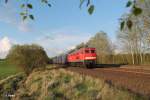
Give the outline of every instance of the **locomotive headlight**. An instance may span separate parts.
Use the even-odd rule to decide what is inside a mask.
[[[96,57],[85,57],[85,59],[96,59]]]

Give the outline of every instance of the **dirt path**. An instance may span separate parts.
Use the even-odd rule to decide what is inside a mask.
[[[150,96],[150,70],[136,69],[119,68],[100,68],[88,69],[76,67],[68,67],[67,70],[68,70],[80,73],[81,74],[87,75],[98,78],[102,78],[108,82],[110,84],[112,84],[119,87],[122,87],[138,94],[146,95]]]

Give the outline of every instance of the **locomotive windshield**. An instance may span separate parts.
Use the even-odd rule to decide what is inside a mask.
[[[95,53],[95,50],[91,50],[91,53]]]
[[[85,53],[95,53],[95,50],[85,50]]]
[[[89,53],[89,50],[85,50],[85,53]]]

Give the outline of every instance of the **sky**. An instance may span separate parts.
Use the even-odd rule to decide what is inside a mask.
[[[0,1],[0,53],[0,58],[4,58],[7,54],[12,45],[17,44],[32,44],[32,43],[41,45],[46,51],[49,57],[55,56],[75,47],[75,45],[80,44],[78,43],[89,41],[90,37],[94,36],[97,32],[102,31],[106,32],[111,40],[115,42],[116,32],[119,28],[119,20],[123,14],[127,12],[128,9],[125,7],[127,0],[93,0],[92,2],[95,6],[95,10],[93,14],[89,15],[87,11],[86,4],[83,5],[81,9],[79,8],[80,0],[50,0],[52,5],[52,7],[50,8],[43,4],[42,4],[36,0],[30,0],[33,5],[33,10],[29,12],[35,15],[35,19],[33,22],[32,20],[22,21],[21,16],[20,18],[19,14],[22,10],[18,7],[21,7],[19,6],[22,2],[23,1],[19,2],[15,0],[9,0],[8,4],[1,3],[3,1]]]

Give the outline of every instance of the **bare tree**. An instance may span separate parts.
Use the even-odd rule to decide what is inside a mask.
[[[121,32],[118,33],[118,38],[120,41],[120,42],[124,44],[123,50],[126,50],[127,53],[131,54],[132,60],[132,64],[144,64],[145,54],[150,52],[148,51],[149,47],[149,43],[150,29],[150,2],[149,0],[145,0],[142,4],[140,1],[141,0],[135,0],[135,3],[136,7],[142,8],[142,14],[138,16],[134,16],[131,12],[122,19],[127,19],[128,21],[124,28]],[[133,26],[131,28],[127,27],[129,26]],[[132,22],[129,21],[132,20]]]
[[[90,47],[95,47],[97,52],[97,57],[98,59],[97,58],[98,63],[106,63],[110,62],[109,57],[108,56],[112,54],[112,49],[110,43],[111,43],[106,33],[101,31],[102,32],[99,32],[93,37],[88,41],[87,45]]]

